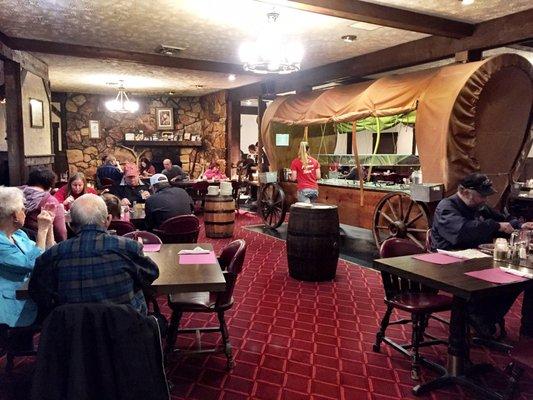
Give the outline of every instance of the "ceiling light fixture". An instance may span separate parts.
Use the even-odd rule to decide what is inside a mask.
[[[204,85],[198,84],[194,86],[198,89],[200,89],[204,88]]]
[[[0,104],[6,104],[6,98],[2,98],[0,101]]]
[[[299,71],[304,52],[303,48],[300,43],[294,42],[289,42],[280,35],[280,26],[275,24],[279,16],[279,12],[273,11],[267,14],[268,23],[255,42],[245,42],[240,46],[239,53],[241,60],[244,64],[244,70],[262,74],[274,73],[281,74],[287,74],[292,72]]]
[[[123,81],[119,81],[118,94],[114,100],[110,100],[105,103],[107,109],[112,112],[121,113],[132,113],[136,112],[139,108],[139,103],[134,101],[130,101],[126,93],[124,88]]]
[[[345,35],[341,37],[342,40],[347,43],[351,43],[355,41],[357,38],[357,36],[355,35]]]
[[[475,0],[459,0],[462,4],[463,5],[469,5],[473,4]]]
[[[228,80],[231,81],[235,81],[236,79],[236,75],[234,74],[229,74],[228,76]]]

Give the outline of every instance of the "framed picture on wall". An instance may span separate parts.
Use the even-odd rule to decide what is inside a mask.
[[[171,108],[156,108],[157,129],[164,130],[174,129],[173,114],[173,109]]]
[[[43,101],[31,98],[30,99],[30,105],[29,109],[30,111],[30,126],[36,128],[44,128],[44,120]]]
[[[183,136],[183,140],[186,141],[190,141],[191,139],[191,133],[184,133]]]
[[[92,139],[99,139],[100,137],[100,128],[99,121],[97,120],[90,120],[89,123],[89,138]]]

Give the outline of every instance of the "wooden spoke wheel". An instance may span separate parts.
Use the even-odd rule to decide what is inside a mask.
[[[425,203],[419,203],[411,199],[410,195],[403,193],[390,193],[382,198],[376,206],[373,218],[372,230],[376,245],[379,249],[384,241],[393,237],[409,239],[421,248],[425,250],[426,233],[430,226],[430,220],[427,207]]]
[[[261,187],[258,203],[258,210],[260,215],[266,226],[276,230],[284,221],[286,213],[285,198],[285,194],[282,188],[276,183],[268,183]]]

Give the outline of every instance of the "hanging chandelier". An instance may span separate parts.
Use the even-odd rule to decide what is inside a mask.
[[[138,102],[130,101],[125,91],[124,85],[122,80],[120,80],[118,88],[118,94],[114,100],[110,100],[105,103],[107,109],[112,112],[121,113],[132,113],[136,112],[139,108]]]
[[[274,73],[281,74],[286,74],[300,70],[300,66],[303,56],[304,51],[300,43],[294,42],[287,42],[282,36],[276,23],[279,16],[279,12],[273,11],[267,14],[268,23],[263,31],[255,42],[246,42],[242,44],[239,50],[239,54],[243,65],[244,70],[262,74]]]

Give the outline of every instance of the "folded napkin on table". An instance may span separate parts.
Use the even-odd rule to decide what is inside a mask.
[[[178,253],[179,255],[188,254],[206,254],[210,253],[210,250],[204,249],[198,246],[191,250],[187,249],[180,250]]]
[[[529,272],[526,272],[510,268],[504,267],[500,267],[501,270],[507,273],[531,279],[533,279],[533,273]]]

